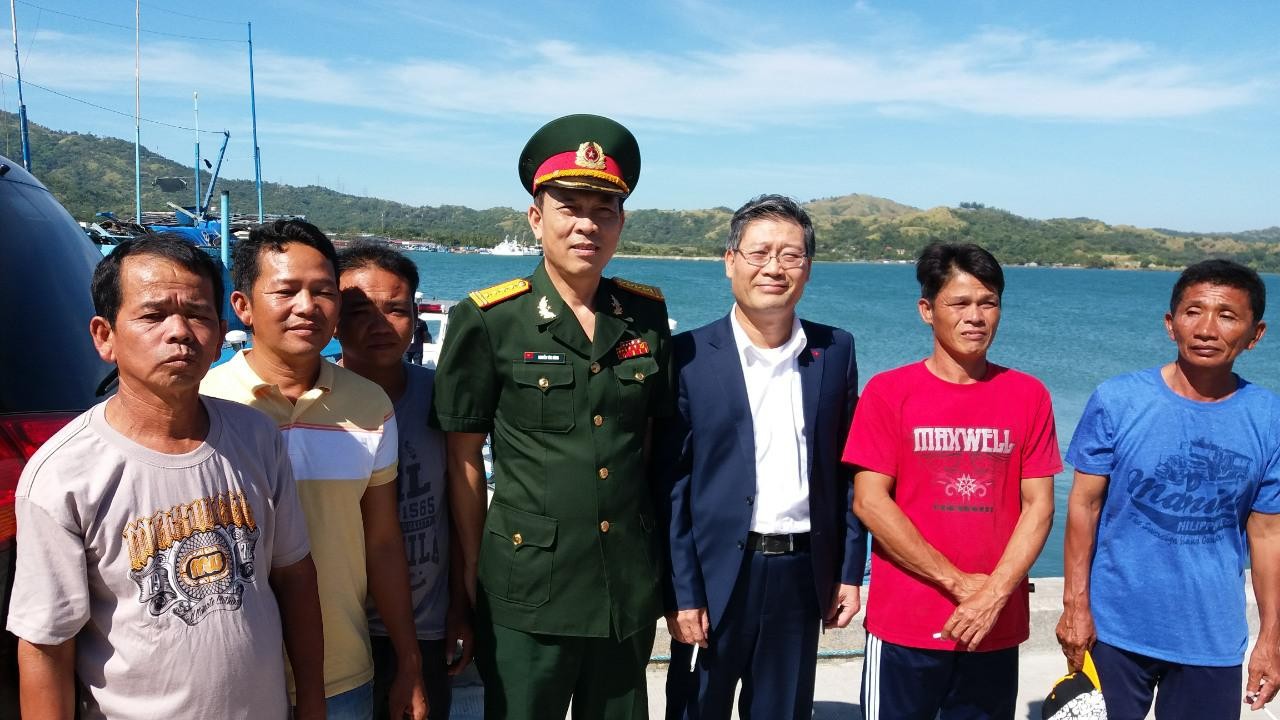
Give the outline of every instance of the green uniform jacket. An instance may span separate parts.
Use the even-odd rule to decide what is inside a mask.
[[[493,622],[521,631],[545,634],[624,638],[652,624],[661,613],[658,542],[651,484],[643,451],[650,418],[669,414],[673,397],[668,320],[665,305],[657,292],[604,277],[597,290],[594,342],[590,342],[539,264],[525,291],[520,281],[476,293],[453,308],[435,379],[433,420],[444,431],[491,432],[495,491],[488,512],[479,555],[478,586],[486,595]]]

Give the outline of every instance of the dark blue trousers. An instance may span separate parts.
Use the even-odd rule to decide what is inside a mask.
[[[708,649],[699,649],[695,670],[689,670],[693,647],[673,641],[667,679],[667,720],[727,720],[731,715],[735,692],[741,680],[741,690],[738,695],[739,715],[743,720],[809,720],[812,715],[817,647],[821,619],[810,554],[806,551],[783,555],[766,556],[755,551],[747,554],[724,614],[712,629]]]
[[[889,643],[868,632],[860,698],[864,720],[1014,720],[1018,683],[1018,647],[986,652],[969,652],[913,648]]]
[[[1216,667],[1189,665],[1160,660],[1118,648],[1098,641],[1091,652],[1098,675],[1109,720],[1143,720],[1151,707],[1154,694],[1156,720],[1198,720],[1239,717],[1242,709],[1242,666]]]

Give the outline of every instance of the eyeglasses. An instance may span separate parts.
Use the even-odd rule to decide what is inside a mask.
[[[792,251],[772,255],[762,250],[746,252],[739,249],[735,251],[750,265],[761,268],[768,266],[771,261],[776,259],[780,267],[784,269],[795,269],[803,266],[808,257],[804,254]]]

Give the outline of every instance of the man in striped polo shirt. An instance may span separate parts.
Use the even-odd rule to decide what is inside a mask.
[[[326,236],[314,226],[296,219],[261,224],[233,248],[231,305],[242,322],[253,331],[255,345],[209,373],[201,386],[202,393],[248,404],[274,418],[284,436],[309,530],[318,579],[324,634],[325,692],[330,720],[371,718],[373,668],[365,606],[366,595],[372,598],[396,650],[398,671],[390,692],[391,717],[400,718],[408,708],[416,720],[426,718],[426,703],[419,674],[420,658],[411,612],[407,567],[398,519],[395,480],[397,468],[397,432],[391,403],[379,385],[321,359],[321,350],[333,336],[340,309],[335,250]]]

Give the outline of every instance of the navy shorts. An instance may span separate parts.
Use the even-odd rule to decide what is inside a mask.
[[[1098,675],[1109,720],[1141,720],[1146,717],[1155,697],[1155,713],[1157,720],[1203,720],[1213,718],[1238,718],[1242,710],[1242,666],[1217,667],[1182,664],[1153,658],[1121,649],[1098,641],[1091,652]]]
[[[1018,647],[986,652],[969,652],[921,649],[897,645],[881,640],[868,632],[860,698],[864,720],[1013,720],[1015,713],[1018,684]]]

